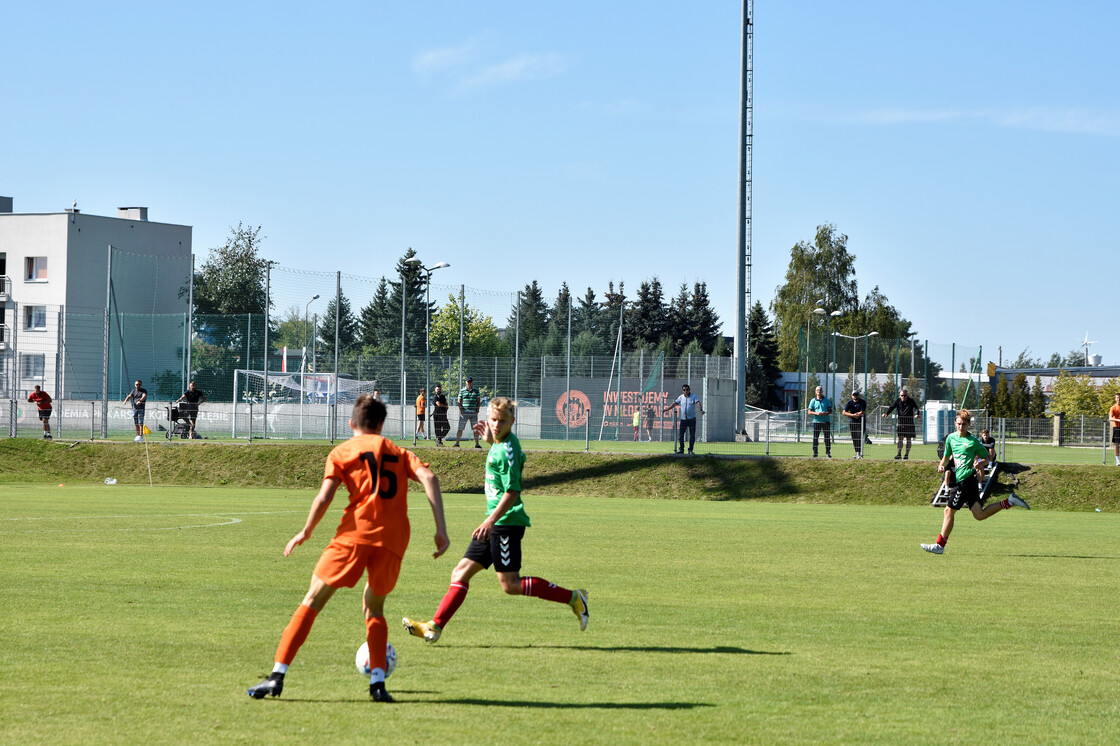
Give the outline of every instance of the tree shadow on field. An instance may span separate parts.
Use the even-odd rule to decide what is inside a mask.
[[[683,654],[721,654],[786,656],[793,653],[780,651],[761,651],[729,646],[699,647],[667,646],[599,646],[587,645],[512,644],[508,645],[464,645],[456,647],[483,649],[548,649],[605,652],[629,652]]]
[[[627,474],[652,470],[667,471],[666,478],[670,480],[681,478],[702,485],[705,499],[718,501],[758,499],[797,494],[800,490],[795,487],[782,467],[778,458],[699,456],[673,456],[661,455],[609,460],[591,465],[548,473],[537,472],[523,479],[523,490],[538,490],[547,494],[549,488],[583,481],[593,481],[608,490],[612,479],[625,478]]]

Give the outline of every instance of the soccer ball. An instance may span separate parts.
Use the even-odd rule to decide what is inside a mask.
[[[355,653],[355,664],[358,671],[363,675],[369,677],[373,671],[370,666],[368,644],[364,641]],[[385,674],[386,678],[392,674],[395,669],[397,662],[397,653],[391,643],[386,647],[386,670]]]

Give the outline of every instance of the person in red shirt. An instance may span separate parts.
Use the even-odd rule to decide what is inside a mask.
[[[368,577],[363,598],[371,670],[370,695],[375,702],[393,702],[384,685],[388,628],[383,614],[385,597],[394,589],[410,535],[407,501],[407,483],[410,478],[424,486],[436,525],[434,559],[443,554],[449,545],[438,477],[418,457],[379,435],[386,416],[386,405],[363,393],[355,402],[350,424],[355,436],[335,447],[327,458],[322,486],[314,499],[304,528],[288,542],[283,554],[288,557],[295,547],[307,541],[326,513],[339,486],[345,484],[350,496],[334,538],[323,552],[315,568],[309,590],[282,635],[276,654],[273,671],[265,680],[248,689],[248,695],[257,699],[280,696],[288,668],[310,631],[314,619],[339,587],[353,588],[365,573]]]
[[[42,391],[40,386],[36,385],[27,400],[36,403],[38,410],[38,415],[42,423],[44,439],[52,439],[49,419],[52,413],[52,399],[46,392]]]

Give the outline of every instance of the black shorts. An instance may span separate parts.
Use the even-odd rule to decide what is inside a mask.
[[[975,473],[961,481],[951,496],[948,505],[948,507],[954,510],[959,510],[964,507],[969,507],[980,501],[978,482]]]
[[[1120,427],[1113,427],[1112,431],[1111,442],[1114,443],[1120,443]]]
[[[39,419],[44,421],[49,420],[52,413],[51,407],[46,409],[38,409],[38,415]]]
[[[417,417],[418,422],[423,423],[425,420],[425,416],[423,413],[419,413],[418,412]]]
[[[915,423],[913,419],[907,417],[907,420],[900,419],[898,423],[897,431],[898,437],[904,437],[911,438],[915,437]]]
[[[516,572],[520,571],[522,558],[521,544],[525,531],[525,526],[495,526],[492,530],[488,542],[481,542],[473,538],[463,557],[476,562],[485,568],[494,567],[495,572]]]

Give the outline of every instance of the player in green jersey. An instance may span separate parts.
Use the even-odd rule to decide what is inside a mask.
[[[589,617],[586,590],[566,590],[539,577],[521,577],[521,543],[530,521],[521,498],[521,475],[525,457],[517,437],[511,432],[514,421],[514,402],[504,397],[498,397],[490,401],[488,419],[475,427],[476,435],[491,444],[487,455],[485,489],[487,501],[487,517],[474,531],[467,551],[452,573],[450,586],[431,621],[415,621],[406,617],[401,621],[410,634],[434,643],[466,597],[470,580],[475,574],[493,565],[502,588],[507,594],[531,596],[569,605],[579,620],[581,631],[586,629]]]
[[[934,544],[921,544],[921,549],[934,554],[943,554],[947,540],[953,528],[956,512],[967,505],[975,519],[983,520],[1005,509],[1012,507],[1030,508],[1026,502],[1013,493],[1008,498],[985,507],[981,506],[977,474],[982,473],[988,463],[989,451],[977,438],[969,433],[971,414],[963,408],[958,413],[955,421],[957,432],[947,437],[943,456],[938,467],[939,474],[945,472],[947,463],[951,458],[956,465],[955,474],[958,487],[953,493],[945,510],[941,533]]]

